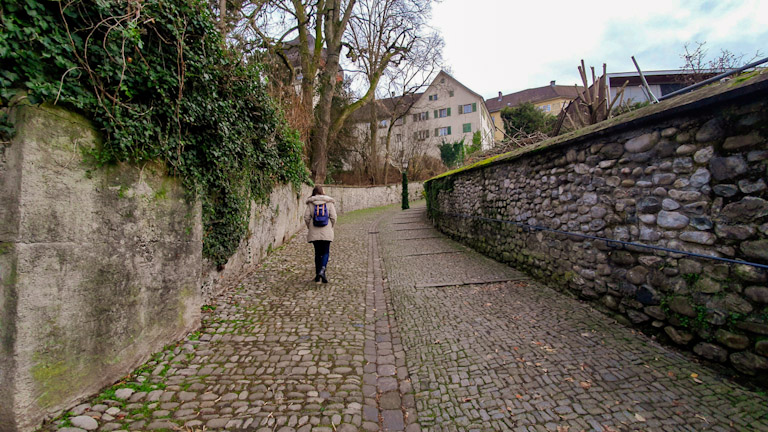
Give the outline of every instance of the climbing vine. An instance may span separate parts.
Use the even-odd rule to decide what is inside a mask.
[[[247,230],[250,200],[264,201],[277,183],[289,183],[298,186],[309,179],[302,157],[302,144],[297,133],[288,127],[281,112],[265,91],[266,78],[261,72],[261,65],[227,49],[204,2],[199,0],[75,0],[56,2],[36,0],[0,0],[0,107],[6,108],[23,94],[31,104],[52,103],[78,110],[90,118],[103,133],[103,144],[86,155],[95,163],[163,161],[171,173],[181,178],[190,194],[202,200],[204,231],[203,255],[220,265],[233,254]],[[9,136],[13,132],[7,121],[0,120],[0,131]]]

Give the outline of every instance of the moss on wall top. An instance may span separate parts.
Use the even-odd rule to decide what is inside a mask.
[[[528,146],[520,148],[443,173],[426,181],[425,186],[433,180],[476,169],[516,159],[525,155],[532,154],[576,144],[588,139],[618,132],[664,118],[675,117],[693,110],[706,109],[721,103],[745,96],[756,96],[768,92],[768,69],[745,74],[729,81],[713,84],[692,92],[667,100],[641,108],[587,127]]]

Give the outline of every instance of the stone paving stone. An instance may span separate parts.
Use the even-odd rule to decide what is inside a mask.
[[[506,430],[533,431],[560,430],[576,431],[685,430],[768,430],[768,399],[718,375],[713,371],[631,329],[621,326],[583,303],[527,279],[513,269],[470,251],[448,254],[423,254],[432,251],[462,249],[461,245],[429,231],[403,232],[403,213],[394,212],[378,226],[387,277],[415,397],[420,429],[435,431]],[[473,285],[416,288],[421,285],[463,280],[496,280],[507,278],[520,280]],[[407,240],[409,235],[430,238],[422,240]],[[424,219],[424,207],[413,207],[412,212],[421,211]],[[409,214],[408,221],[419,222]]]
[[[423,206],[408,210],[365,211],[342,216],[331,251],[328,284],[313,284],[312,251],[302,232],[218,297],[214,311],[207,307],[200,330],[155,356],[112,392],[71,409],[74,415],[91,418],[103,431],[134,430],[370,431],[389,430],[424,431],[582,431],[698,431],[768,430],[768,400],[764,395],[747,390],[682,355],[614,322],[583,304],[532,281],[515,270],[474,253],[427,227]],[[53,420],[42,430],[81,430]],[[453,280],[474,285],[443,286]],[[474,283],[491,280],[513,280],[509,282]]]
[[[364,346],[367,339],[365,324],[370,245],[367,229],[380,213],[362,213],[341,216],[331,251],[327,284],[314,284],[313,251],[302,232],[254,268],[244,273],[241,279],[218,297],[214,306],[205,308],[201,328],[175,346],[157,354],[113,394],[120,400],[114,402],[119,414],[111,411],[112,421],[90,418],[108,409],[108,403],[99,399],[77,406],[78,413],[86,417],[82,424],[94,428],[97,423],[104,430],[265,430],[272,431],[319,430],[340,431],[363,430],[363,369],[366,364]],[[55,421],[45,426],[45,430],[54,430],[59,423]]]

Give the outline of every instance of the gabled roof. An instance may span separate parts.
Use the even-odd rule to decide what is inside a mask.
[[[533,88],[497,97],[487,98],[486,103],[489,112],[496,112],[507,106],[513,107],[528,102],[534,103],[556,98],[576,99],[579,91],[584,90],[580,87],[578,89],[574,86],[556,85],[549,85],[543,87]]]
[[[443,70],[441,70],[437,75],[430,85],[430,86],[436,82],[439,77],[440,79],[441,75],[443,75],[451,79],[461,86],[469,92],[477,97],[482,101],[484,101],[484,98],[480,95],[472,90],[452,76]]]
[[[420,98],[423,93],[416,93],[407,95],[375,100],[377,120],[391,119],[396,115],[405,114]],[[371,101],[358,109],[351,114],[348,121],[357,123],[362,122],[369,122],[371,119]]]
[[[299,48],[300,44],[300,40],[298,36],[295,39],[285,42],[284,54],[286,58],[292,65],[294,67],[300,66],[300,52]],[[307,34],[307,45],[310,52],[314,51],[315,39],[311,34]],[[327,57],[327,51],[324,45],[321,51],[321,62],[322,64]]]
[[[378,119],[381,120],[392,118],[392,114],[395,109],[407,111],[417,103],[418,103],[425,92],[409,94],[408,95],[376,100],[376,114]],[[371,118],[371,114],[370,103],[368,103],[358,109],[349,116],[348,121],[359,123],[360,122],[369,122]],[[445,71],[441,70],[430,83],[428,87],[430,87],[438,81],[441,77],[445,77],[449,78],[473,95],[477,97],[483,105],[485,102],[482,96],[470,89]],[[402,114],[402,111],[397,114]]]

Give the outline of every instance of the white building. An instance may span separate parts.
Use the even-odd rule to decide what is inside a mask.
[[[443,143],[451,143],[463,140],[466,146],[472,145],[473,135],[479,131],[482,150],[491,148],[494,144],[494,133],[492,121],[483,98],[442,70],[423,93],[416,94],[411,97],[395,97],[376,101],[376,113],[379,126],[377,134],[380,145],[378,147],[383,155],[389,122],[394,121],[390,145],[391,149],[420,148],[418,153],[440,158],[439,146]],[[371,111],[369,103],[357,111],[349,120],[355,124],[356,134],[361,141],[370,141],[370,131]]]

